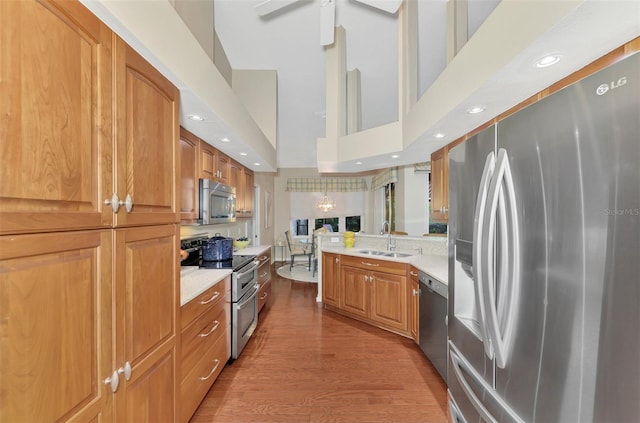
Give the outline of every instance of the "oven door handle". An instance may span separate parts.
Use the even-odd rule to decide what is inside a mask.
[[[256,269],[257,269],[259,262],[257,261],[253,261],[253,265],[247,270],[243,272],[237,272],[236,274],[237,278],[242,278],[243,276],[252,272]]]
[[[256,283],[253,287],[253,293],[245,300],[240,303],[238,303],[238,309],[242,309],[245,305],[253,300],[257,295],[258,294],[260,285]]]

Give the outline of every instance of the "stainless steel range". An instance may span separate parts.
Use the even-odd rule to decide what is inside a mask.
[[[181,240],[181,249],[187,251],[188,255],[186,259],[182,261],[181,266],[196,266],[209,269],[232,269],[231,294],[231,359],[237,359],[256,328],[258,321],[258,300],[257,295],[259,287],[257,270],[259,263],[255,256],[234,255],[231,260],[213,261],[206,261],[202,259],[201,249],[202,243],[208,239],[206,236],[198,236]]]

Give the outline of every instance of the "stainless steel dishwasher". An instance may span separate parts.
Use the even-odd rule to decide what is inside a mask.
[[[448,287],[444,284],[436,279],[421,271],[419,273],[420,290],[419,311],[419,344],[421,349],[432,363],[443,379],[447,382],[447,309]]]

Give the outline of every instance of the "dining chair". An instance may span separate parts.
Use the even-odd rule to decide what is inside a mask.
[[[300,256],[306,256],[308,259],[308,269],[311,270],[311,262],[314,251],[314,242],[313,238],[310,248],[310,252],[300,246],[295,244],[292,239],[289,230],[285,231],[285,235],[291,259],[290,266],[290,270],[292,270],[294,263],[295,257]]]

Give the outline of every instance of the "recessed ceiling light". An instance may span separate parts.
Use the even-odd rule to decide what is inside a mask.
[[[561,57],[558,55],[549,55],[539,59],[536,63],[536,67],[539,68],[543,68],[551,66],[559,62]]]
[[[357,165],[361,165],[364,163],[360,161],[356,161],[355,164]]]
[[[247,156],[247,153],[243,152],[238,153],[242,156]]]
[[[196,114],[190,114],[189,116],[188,114],[188,119],[195,121],[203,121],[205,120],[204,117],[201,116]]]
[[[482,106],[475,106],[467,110],[467,113],[470,114],[477,114],[482,112],[486,110],[486,107]]]
[[[433,135],[435,137],[433,138],[437,138],[440,139],[445,137],[445,134],[443,133],[437,133]]]
[[[391,155],[391,158],[395,158],[393,159],[398,158],[399,158],[399,155],[397,154],[393,154],[395,155]]]
[[[226,143],[230,142],[232,140],[228,139],[230,138],[224,137],[219,141]]]
[[[254,162],[255,167],[256,166],[260,166],[260,163],[258,162]]]

